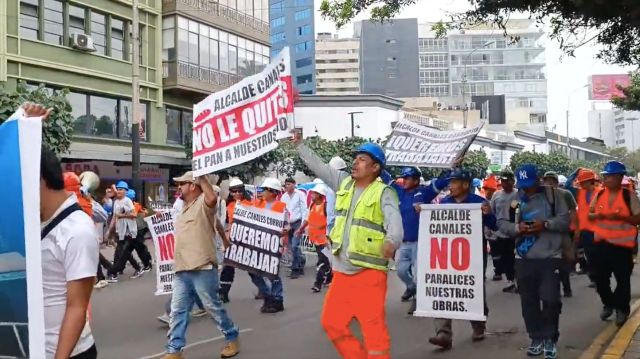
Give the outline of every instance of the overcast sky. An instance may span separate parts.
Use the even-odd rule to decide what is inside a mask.
[[[548,101],[548,121],[550,129],[557,123],[556,132],[564,135],[566,131],[565,119],[568,101],[568,94],[573,93],[571,97],[569,133],[571,137],[583,138],[588,135],[587,113],[592,104],[588,99],[588,88],[580,88],[587,84],[588,76],[595,74],[606,74],[627,73],[631,68],[608,65],[596,59],[597,45],[592,43],[577,50],[575,58],[562,56],[558,43],[546,38],[546,66]],[[460,12],[466,10],[469,5],[468,0],[418,0],[417,4],[405,8],[397,18],[410,18],[417,17],[419,22],[433,22],[446,18],[447,12]],[[316,32],[326,32],[339,33],[340,37],[350,37],[353,33],[353,24],[348,24],[338,31],[331,22],[323,19],[316,10],[315,24]],[[357,16],[356,20],[367,18],[367,14]],[[321,1],[315,0],[317,11]]]

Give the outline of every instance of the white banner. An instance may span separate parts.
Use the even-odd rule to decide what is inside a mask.
[[[155,295],[171,294],[174,272],[174,258],[175,238],[174,217],[170,211],[158,212],[154,215],[145,218],[152,236],[154,246],[156,278],[156,288]]]
[[[417,306],[414,316],[471,320],[486,320],[484,313],[484,286],[482,224],[481,204],[431,204],[421,205],[417,268]]]
[[[244,163],[262,155],[278,147],[277,140],[291,136],[293,125],[293,89],[291,76],[289,48],[285,47],[261,73],[246,78],[225,90],[213,93],[194,107],[193,140],[193,153],[192,168],[196,177]]]
[[[408,120],[404,119],[399,121],[394,128],[391,136],[385,145],[385,150],[387,165],[394,166],[407,166],[449,168],[454,167],[455,162],[464,155],[484,124],[482,123],[476,127],[459,130],[442,131],[437,129],[423,126]]]

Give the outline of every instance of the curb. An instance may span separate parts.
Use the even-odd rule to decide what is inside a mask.
[[[627,321],[619,330],[613,322],[607,325],[598,335],[587,349],[580,355],[579,359],[619,359],[623,356],[631,341],[638,327],[640,327],[640,299],[632,303],[631,310],[631,315]]]

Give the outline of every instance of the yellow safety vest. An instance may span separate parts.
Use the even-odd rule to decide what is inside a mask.
[[[381,204],[382,193],[388,186],[380,181],[376,180],[367,187],[359,198],[353,212],[351,225],[349,231],[349,244],[347,250],[347,258],[354,265],[361,267],[386,271],[388,267],[388,259],[383,257],[382,250],[386,232],[384,228],[384,217]],[[331,231],[330,236],[332,243],[332,251],[335,256],[341,250],[347,217],[354,193],[354,182],[350,176],[342,182],[340,188],[336,194],[335,217],[335,224]]]

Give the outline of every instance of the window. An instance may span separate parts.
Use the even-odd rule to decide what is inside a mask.
[[[124,46],[124,35],[125,31],[124,27],[124,23],[122,20],[111,18],[110,24],[111,28],[110,51],[110,56],[119,59],[125,59]],[[175,49],[174,51],[174,57],[175,55]]]
[[[273,3],[270,7],[270,11],[272,12],[281,11],[284,9],[284,5],[283,1],[278,1],[280,2]]]
[[[69,5],[69,31],[70,35],[75,34],[73,33],[85,34],[85,9],[77,6]]]
[[[297,53],[301,53],[312,49],[312,41],[306,41],[304,42],[303,42],[296,44],[295,48],[295,52]]]
[[[443,39],[427,38],[419,38],[419,52],[436,52],[441,51],[446,52],[448,49],[448,39],[444,38]]]
[[[94,119],[95,123],[94,129],[95,131],[95,135],[99,137],[117,137],[116,129],[118,112],[118,101],[115,99],[91,95],[89,105],[89,115]]]
[[[297,27],[297,33],[299,36],[308,35],[312,33],[311,25],[303,25],[305,26]]]
[[[297,84],[303,84],[312,82],[313,78],[311,74],[307,74],[309,75],[298,76],[296,80]]]
[[[420,86],[420,96],[433,97],[445,96],[449,96],[449,87],[447,86]]]
[[[397,78],[397,74],[395,73],[388,73],[387,76],[387,78],[392,79]]]
[[[64,27],[63,20],[63,9],[62,2],[57,0],[46,0],[44,4],[44,41],[50,43],[58,45],[63,45],[63,38],[62,36]]]
[[[38,9],[39,5],[38,0],[21,0],[20,3],[20,36],[24,38],[36,40],[38,39],[39,31],[38,13]]]
[[[271,35],[271,42],[272,44],[280,42],[285,40],[286,38],[286,36],[284,32],[282,32],[275,34]]]
[[[133,115],[132,102],[124,100],[120,100],[119,111],[119,115],[120,115],[118,123],[119,138],[126,139],[131,139],[133,134],[132,133]],[[146,127],[147,119],[147,103],[141,103],[139,109],[139,116],[141,116],[140,131],[145,134],[145,138],[140,138],[146,140],[147,132],[148,132]]]
[[[396,42],[396,40],[394,39],[387,39],[386,42],[388,44],[395,44]]]
[[[298,7],[307,5],[307,1],[309,0],[295,0],[295,6]]]
[[[165,112],[165,119],[167,127],[167,135],[166,142],[172,144],[180,144],[184,143],[184,139],[187,132],[190,130],[192,121],[192,111],[177,109],[166,107]]]
[[[304,9],[306,10],[297,11],[294,16],[295,21],[298,21],[309,18],[311,15],[311,9]]]
[[[92,11],[91,16],[91,36],[94,41],[94,45],[97,53],[104,55],[106,54],[106,26],[105,15]]]
[[[446,67],[448,67],[448,58],[447,54],[420,54],[419,57],[419,64],[420,68]]]
[[[273,28],[284,25],[285,23],[285,17],[281,17],[271,20],[271,28]]]
[[[449,74],[448,70],[419,70],[419,76],[420,84],[444,83],[449,83]]]
[[[237,46],[236,46],[229,44],[229,72],[233,74],[237,74],[238,70],[238,64],[237,66],[238,61],[237,50]]]
[[[219,45],[219,60],[220,58],[219,68],[220,70],[225,72],[229,72],[229,48],[227,43],[225,42],[220,42]]]
[[[310,66],[312,63],[312,58],[302,58],[304,59],[296,60],[296,68],[302,68],[300,67]]]

